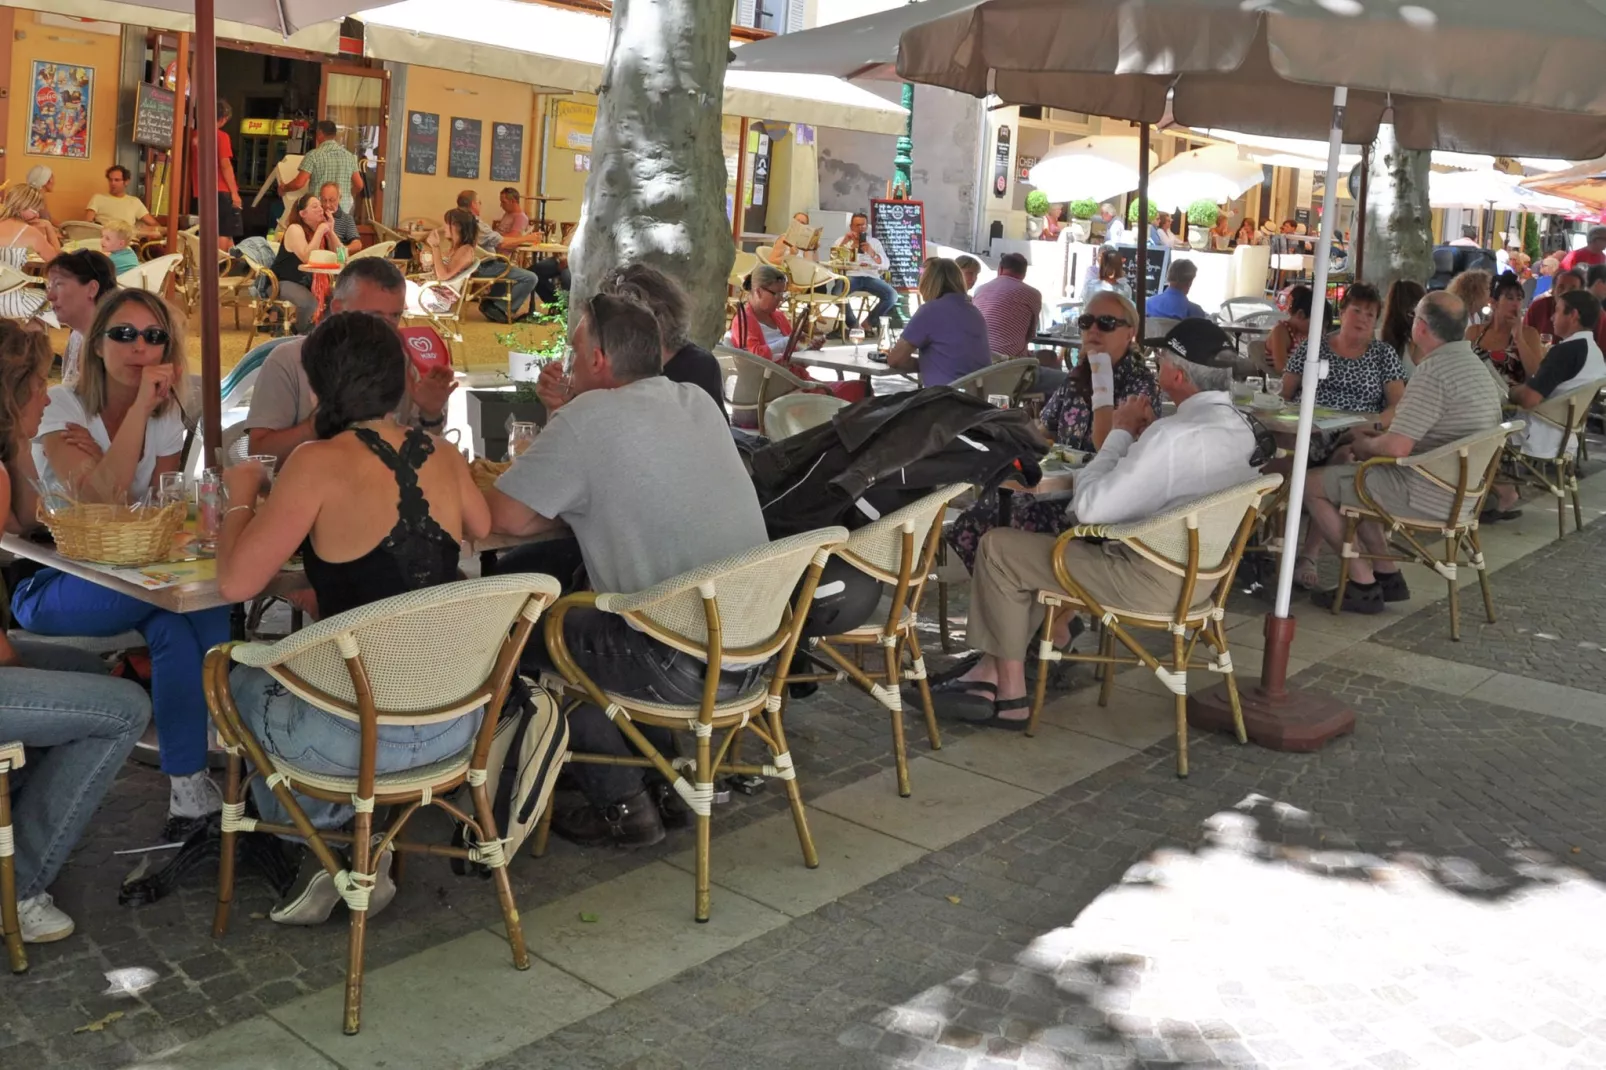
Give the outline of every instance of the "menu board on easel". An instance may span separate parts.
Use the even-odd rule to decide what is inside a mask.
[[[924,206],[922,201],[904,200],[872,199],[870,203],[870,231],[882,244],[890,263],[890,282],[899,291],[917,290],[925,257]]]
[[[1149,245],[1145,262],[1146,276],[1145,294],[1149,297],[1157,295],[1162,287],[1162,282],[1169,267],[1170,249],[1163,246]],[[1137,246],[1133,244],[1118,244],[1114,246],[1124,259],[1125,280],[1131,293],[1135,295],[1138,291],[1137,284]]]
[[[451,125],[449,148],[448,177],[476,180],[480,178],[480,161],[482,142],[482,120],[453,117]]]
[[[437,173],[440,114],[415,111],[409,111],[405,144],[405,172],[414,174],[433,175]]]
[[[136,93],[136,110],[132,140],[137,144],[164,150],[170,149],[172,145],[174,121],[175,95],[173,91],[146,83],[139,83]]]
[[[523,155],[523,124],[499,123],[493,125],[490,158],[490,179],[495,182],[516,183],[520,180]]]

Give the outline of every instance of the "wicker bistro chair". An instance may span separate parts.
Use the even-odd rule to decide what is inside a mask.
[[[1153,671],[1174,695],[1178,752],[1177,775],[1188,775],[1187,722],[1186,706],[1189,668],[1207,668],[1225,677],[1239,743],[1247,740],[1223,619],[1233,578],[1264,498],[1282,484],[1281,475],[1269,475],[1181,504],[1154,516],[1117,525],[1076,526],[1059,537],[1054,546],[1054,569],[1062,590],[1039,592],[1038,600],[1046,609],[1039,649],[1040,659],[1027,735],[1034,735],[1042,708],[1050,663],[1061,660],[1099,663],[1105,666],[1099,702],[1107,706],[1114,682],[1116,665],[1143,665]],[[1150,564],[1183,580],[1176,608],[1169,614],[1146,613],[1099,603],[1082,589],[1065,565],[1063,550],[1068,541],[1084,536],[1120,541]],[[1065,654],[1053,646],[1053,623],[1061,608],[1082,608],[1103,624],[1098,654]],[[1169,667],[1146,650],[1130,631],[1130,627],[1170,631],[1173,644]],[[1216,655],[1203,664],[1194,660],[1194,648],[1201,637]],[[1114,652],[1117,640],[1135,656],[1127,657]]]
[[[956,379],[949,386],[985,401],[989,396],[1005,395],[1009,397],[1011,407],[1017,405],[1022,397],[1028,393],[1036,381],[1036,371],[1040,366],[1036,358],[1015,358],[996,363]]]
[[[25,765],[25,752],[22,743],[0,741],[0,932],[3,936],[11,971],[16,974],[26,972],[28,965],[19,921],[15,866],[15,850],[10,798],[10,772]]]
[[[913,682],[918,689],[931,749],[941,749],[941,738],[931,701],[925,665],[916,633],[917,613],[942,535],[942,524],[948,503],[969,489],[967,483],[948,486],[853,532],[835,555],[865,574],[893,588],[886,619],[879,623],[872,621],[847,633],[811,640],[806,648],[810,659],[823,666],[834,666],[835,672],[788,676],[789,682],[850,680],[890,711],[898,793],[905,798],[911,794],[904,736],[902,682]],[[843,654],[839,647],[880,645],[882,653],[882,679],[876,679]]]
[[[461,328],[466,311],[470,305],[484,299],[493,287],[504,280],[513,265],[506,257],[476,248],[474,264],[464,272],[449,280],[438,280],[431,272],[410,276],[414,281],[426,285],[443,281],[455,290],[456,300],[444,312],[430,312],[423,309],[410,307],[404,314],[404,320],[423,322],[433,326],[450,345],[460,348],[465,344]],[[495,274],[479,275],[475,274],[487,261],[500,265]],[[464,366],[463,356],[454,349],[453,356],[454,364],[460,367]]]
[[[516,969],[528,969],[529,960],[506,869],[508,860],[495,823],[488,787],[488,758],[520,654],[540,614],[560,592],[558,582],[547,575],[525,574],[463,581],[400,595],[333,616],[272,644],[223,644],[210,651],[204,665],[205,696],[228,759],[222,823],[223,836],[214,938],[225,934],[233,893],[235,844],[238,833],[254,831],[301,836],[332,877],[351,914],[343,1032],[359,1032],[367,906],[376,878],[377,859],[388,849],[468,859],[491,868]],[[298,697],[361,728],[361,768],[354,778],[308,772],[268,754],[243,721],[230,693],[229,670],[235,663],[263,668]],[[480,707],[486,712],[471,747],[447,759],[407,771],[375,774],[377,726],[445,720]],[[467,846],[429,845],[400,840],[400,832],[420,807],[434,804],[465,825]],[[355,806],[354,828],[351,834],[317,830],[291,793]],[[290,826],[245,817],[245,787],[250,775],[261,775],[293,818]],[[398,806],[399,812],[372,843],[374,806]],[[464,809],[444,797],[466,783],[472,804]],[[351,844],[351,868],[329,847],[330,842]],[[254,771],[242,777],[242,756]]]
[[[1527,440],[1507,440],[1504,451],[1505,461],[1520,483],[1554,495],[1557,504],[1558,537],[1565,535],[1565,516],[1567,501],[1571,501],[1576,529],[1581,530],[1583,524],[1578,489],[1577,466],[1584,441],[1584,432],[1597,398],[1606,387],[1606,380],[1598,380],[1548,399],[1524,414],[1531,422],[1530,426],[1545,425],[1560,434],[1561,439],[1554,456],[1539,456],[1530,452]]]
[[[1508,421],[1494,428],[1423,453],[1402,458],[1376,457],[1362,462],[1355,473],[1355,485],[1362,507],[1344,506],[1340,511],[1347,521],[1341,556],[1346,559],[1366,557],[1375,560],[1414,561],[1434,570],[1447,580],[1451,637],[1454,642],[1460,639],[1459,603],[1457,581],[1459,557],[1465,550],[1469,565],[1477,571],[1488,623],[1496,622],[1492,594],[1478,536],[1478,514],[1493,483],[1508,437],[1526,425],[1520,421]],[[1369,471],[1385,465],[1403,468],[1454,496],[1448,514],[1436,517],[1392,515],[1378,504],[1365,487]],[[1364,555],[1357,547],[1356,533],[1360,523],[1374,521],[1384,526],[1396,554]],[[1333,611],[1339,613],[1349,579],[1347,567],[1341,567]],[[1426,540],[1433,535],[1443,536],[1445,549],[1441,555],[1429,549]]]
[[[837,412],[849,406],[846,400],[829,395],[795,392],[775,399],[766,406],[765,419],[769,435],[774,439],[786,438],[829,422]]]
[[[734,424],[739,414],[751,414],[760,435],[768,435],[765,419],[768,406],[778,398],[789,394],[817,389],[818,384],[802,379],[780,364],[740,349],[721,344],[715,348],[717,353],[730,355],[734,360],[736,375],[728,404]]]
[[[791,292],[788,298],[793,314],[805,316],[808,324],[804,338],[813,338],[827,310],[831,312],[826,335],[836,334],[847,340],[846,312],[848,307],[847,280],[820,263],[798,256],[788,257],[783,267],[790,281]],[[836,293],[839,283],[842,293]]]
[[[716,778],[725,773],[778,777],[784,781],[806,867],[818,867],[818,857],[808,827],[793,762],[782,726],[782,697],[787,674],[821,571],[830,555],[848,536],[844,528],[825,528],[767,544],[679,575],[636,594],[582,592],[569,595],[556,602],[545,621],[546,646],[562,682],[557,685],[569,703],[588,701],[602,708],[643,757],[636,758],[572,753],[571,762],[631,765],[656,769],[684,800],[695,817],[695,919],[703,923],[710,918],[710,822]],[[702,700],[697,706],[672,706],[628,698],[608,691],[576,666],[563,636],[565,615],[582,606],[617,614],[660,642],[705,661],[708,667]],[[635,726],[637,722],[695,733],[695,758],[664,757]],[[720,670],[771,663],[767,680],[750,693],[728,700],[717,700]],[[734,761],[733,745],[743,730],[754,733],[772,754],[764,765]],[[551,812],[549,807],[536,848],[540,851]],[[713,732],[725,732],[716,750]]]

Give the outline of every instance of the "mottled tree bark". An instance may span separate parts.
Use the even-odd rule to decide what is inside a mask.
[[[1395,140],[1393,126],[1384,124],[1372,149],[1367,208],[1364,279],[1386,292],[1393,282],[1403,278],[1425,283],[1432,274],[1432,231],[1429,187],[1430,153],[1401,148]]]
[[[723,332],[726,279],[735,255],[725,204],[726,174],[721,135],[723,83],[729,54],[730,0],[615,0],[593,141],[592,165],[571,254],[572,306],[579,307],[609,269],[635,261],[651,263],[682,283],[692,299],[692,338],[709,345]]]

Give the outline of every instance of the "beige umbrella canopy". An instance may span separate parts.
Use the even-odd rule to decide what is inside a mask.
[[[1330,127],[1333,86],[1350,89],[1342,126],[1346,143],[1370,143],[1390,104],[1398,138],[1404,147],[1575,158],[1606,154],[1606,6],[1598,0],[1424,0],[1420,3],[1363,0],[979,0],[903,31],[897,62],[900,77],[982,96],[991,91],[1007,102],[1042,104],[1141,122],[1160,122],[1170,94],[1175,121],[1187,126],[1223,126],[1258,134],[1317,137]]]

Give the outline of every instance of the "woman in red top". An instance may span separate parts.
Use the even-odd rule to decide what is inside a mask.
[[[742,282],[746,297],[736,311],[727,340],[733,347],[780,364],[797,377],[808,380],[807,368],[783,359],[791,340],[792,325],[779,306],[789,290],[787,276],[772,265],[759,262]],[[851,402],[863,399],[867,393],[864,383],[844,382],[835,384],[822,384],[811,392],[830,393]]]

